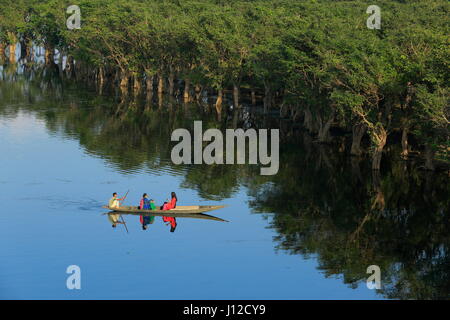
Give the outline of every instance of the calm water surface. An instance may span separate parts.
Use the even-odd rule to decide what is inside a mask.
[[[387,160],[381,177],[372,176],[364,161],[356,164],[332,148],[318,147],[301,133],[287,130],[283,139],[280,172],[276,177],[261,177],[256,166],[173,166],[170,160],[170,132],[179,127],[192,128],[193,120],[203,119],[205,126],[223,128],[233,126],[233,119],[218,123],[208,107],[170,103],[150,105],[118,104],[108,97],[101,97],[87,90],[64,86],[53,78],[40,78],[4,70],[0,85],[0,241],[0,299],[364,299],[449,297],[449,247],[448,176],[440,174],[430,177],[406,164]],[[137,204],[142,193],[146,191],[159,204],[176,190],[180,205],[203,204],[227,204],[226,208],[212,213],[230,222],[178,218],[177,230],[173,234],[160,217],[144,232],[137,216],[124,216],[130,233],[121,225],[113,229],[102,207],[116,190],[121,196],[130,188],[127,204]],[[383,289],[377,291],[366,288],[366,268],[373,264],[379,265],[383,273]],[[66,269],[70,264],[81,267],[81,290],[68,290]]]

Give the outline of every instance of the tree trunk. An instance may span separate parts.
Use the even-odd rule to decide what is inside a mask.
[[[0,43],[0,61],[2,62],[6,60],[6,51],[5,53],[6,47],[4,43]]]
[[[161,109],[163,105],[163,94],[162,92],[158,92],[158,107]]]
[[[158,76],[158,94],[162,94],[164,90],[164,81],[162,73],[159,73]]]
[[[154,76],[148,73],[146,75],[146,89],[147,95],[146,97],[147,101],[151,101],[153,98],[153,84]]]
[[[75,63],[74,66],[74,73],[76,81],[80,81],[81,80],[82,68],[82,64],[84,64],[80,61],[77,61],[76,65]]]
[[[128,72],[122,70],[121,74],[120,75],[120,88],[122,95],[123,96],[124,96],[128,95],[128,91],[129,77]]]
[[[223,94],[223,90],[219,88],[217,98],[215,105],[216,110],[218,115],[221,114],[222,110]]]
[[[239,87],[235,82],[233,85],[233,104],[236,109],[240,107],[239,104],[239,91],[240,91]]]
[[[363,182],[364,181],[361,174],[360,165],[361,158],[352,157],[351,160],[351,165],[352,177],[358,184]]]
[[[300,119],[300,115],[301,113],[299,109],[297,108],[295,108],[291,117],[293,122],[298,122]],[[291,106],[291,110],[292,112],[292,108]]]
[[[33,47],[33,43],[31,40],[27,43],[26,52],[26,57],[28,60],[29,61],[33,61],[33,56],[34,52]]]
[[[425,166],[426,170],[433,171],[435,170],[435,167],[433,159],[434,159],[435,152],[436,151],[427,144],[425,147]]]
[[[378,170],[374,170],[373,172],[372,170],[372,182],[375,195],[374,196],[372,200],[371,210],[384,210],[385,208],[385,197],[383,191],[381,187],[381,180],[380,173]]]
[[[252,89],[251,92],[251,99],[252,105],[256,105],[256,94],[254,89]]]
[[[66,75],[69,79],[73,77],[75,72],[74,60],[72,56],[69,55],[67,58],[66,62],[66,66],[65,69]]]
[[[50,65],[54,63],[54,51],[55,51],[53,46],[48,43],[45,43],[44,48],[45,46],[45,63],[46,65]]]
[[[374,151],[372,157],[372,170],[380,170],[381,161],[383,149],[386,143],[387,139],[387,132],[381,125],[374,128],[372,134],[371,132],[373,143],[374,141],[375,146]]]
[[[14,43],[15,44],[10,44],[9,47],[9,61],[12,65],[13,64],[16,62],[16,57],[15,53],[16,49],[16,44]]]
[[[59,53],[58,65],[59,73],[60,73],[60,77],[64,76],[63,75],[64,70],[63,69],[64,65],[63,67],[63,53],[61,49]],[[26,52],[25,55],[26,57]]]
[[[141,82],[141,80],[138,73],[134,73],[133,76],[133,89],[134,95],[138,95],[140,93],[142,85]]]
[[[402,132],[402,137],[401,142],[402,148],[401,157],[403,158],[407,158],[409,153],[408,148],[408,128],[405,126],[404,125]]]
[[[270,87],[266,82],[265,85],[265,91],[264,102],[264,113],[268,113],[271,107],[272,95]]]
[[[22,39],[20,42],[20,48],[21,46],[20,55],[20,60],[25,59],[27,57],[28,53],[28,43],[27,39]]]
[[[334,110],[333,110],[331,115],[328,120],[324,123],[324,121],[320,115],[319,118],[319,123],[318,142],[321,143],[328,143],[330,140],[330,136],[329,132],[331,125],[332,124],[334,120],[335,114]]]
[[[285,118],[287,116],[288,112],[290,109],[289,105],[288,107],[284,102],[280,105],[279,113],[279,117],[281,118]]]
[[[367,129],[366,125],[362,123],[358,123],[352,126],[352,141],[351,150],[350,154],[354,156],[359,156],[362,154],[361,145],[361,141]]]
[[[102,94],[103,92],[103,88],[105,80],[105,72],[104,67],[100,67],[98,71],[98,85],[99,93]]]
[[[312,114],[309,107],[306,107],[305,111],[304,112],[304,125],[307,130],[312,133],[314,130]]]
[[[173,71],[172,69],[174,68],[170,68],[169,77],[168,76],[169,91],[169,95],[173,96],[174,92],[174,80],[175,76]]]
[[[195,88],[195,97],[196,101],[200,101],[201,98],[202,88],[200,85],[196,85]]]
[[[183,93],[184,101],[185,103],[189,102],[190,98],[190,80],[188,77],[186,80],[185,78],[184,94]]]

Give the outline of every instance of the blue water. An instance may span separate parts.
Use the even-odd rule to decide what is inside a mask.
[[[341,277],[326,278],[317,268],[318,264],[314,255],[306,259],[300,255],[291,255],[282,250],[276,251],[273,238],[277,233],[269,227],[272,213],[254,214],[249,208],[247,190],[243,186],[231,197],[219,202],[203,200],[195,189],[180,188],[184,177],[169,170],[157,171],[144,168],[128,172],[120,171],[103,159],[87,153],[76,139],[69,139],[67,135],[50,133],[43,120],[39,120],[34,112],[23,112],[13,116],[0,116],[0,199],[1,203],[0,220],[0,298],[5,299],[376,299],[381,298],[362,281],[356,290],[344,284]],[[179,218],[176,232],[170,233],[159,217],[146,231],[142,231],[138,216],[125,216],[129,234],[121,224],[114,230],[100,206],[106,203],[115,190],[122,196],[130,188],[127,204],[137,204],[142,193],[146,192],[159,203],[165,200],[173,190],[177,191],[180,205],[199,204],[225,204],[229,206],[212,214],[230,221],[224,222]],[[69,290],[66,286],[67,275],[66,270],[69,265],[78,265],[81,269],[81,290]]]

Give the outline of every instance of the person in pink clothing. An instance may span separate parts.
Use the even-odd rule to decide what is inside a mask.
[[[177,198],[176,194],[175,192],[171,192],[171,200],[169,202],[165,202],[162,207],[162,210],[170,210],[176,208]]]
[[[164,217],[166,216],[162,217],[164,223],[166,223],[166,225],[170,225],[171,227],[170,232],[174,232],[177,226],[176,218],[174,217]]]

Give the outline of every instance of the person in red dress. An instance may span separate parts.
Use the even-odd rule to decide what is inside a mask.
[[[170,210],[176,208],[177,198],[177,197],[175,192],[171,192],[171,200],[168,202],[164,203],[162,210]]]
[[[162,210],[170,210],[176,208],[177,198],[176,194],[175,192],[171,192],[171,200],[168,202],[164,203]],[[174,232],[177,226],[176,218],[174,217],[164,217],[166,216],[162,217],[164,223],[165,222],[169,222],[165,225],[169,225],[170,223],[171,227],[170,232]]]
[[[164,217],[166,216],[162,217],[163,221],[163,222],[167,222],[166,226],[167,225],[169,225],[169,223],[171,227],[170,232],[174,232],[177,226],[176,218],[174,217]]]

